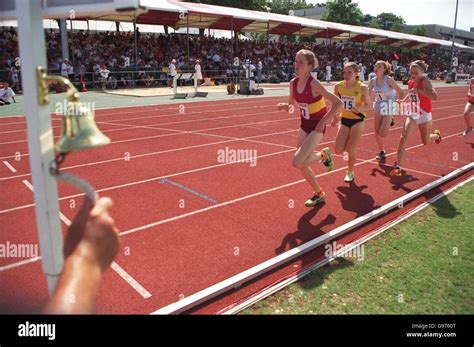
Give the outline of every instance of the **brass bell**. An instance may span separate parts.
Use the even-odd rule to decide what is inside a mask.
[[[71,151],[78,150],[87,149],[102,146],[110,143],[110,139],[99,130],[95,122],[94,117],[91,111],[88,107],[83,106],[78,102],[69,102],[67,111],[62,118],[62,126],[60,139],[56,145],[56,150],[60,153],[67,153]]]

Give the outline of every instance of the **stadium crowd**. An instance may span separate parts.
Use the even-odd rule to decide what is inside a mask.
[[[373,69],[374,62],[378,60],[386,60],[397,65],[395,79],[402,79],[408,63],[415,59],[425,60],[429,66],[429,77],[433,79],[444,79],[449,68],[449,51],[438,49],[434,55],[432,50],[403,50],[402,54],[399,48],[380,46],[368,46],[350,42],[346,43],[333,41],[329,44],[310,42],[292,42],[285,40],[272,41],[244,40],[235,40],[208,36],[190,35],[188,42],[187,35],[173,34],[137,33],[137,54],[135,58],[135,36],[133,32],[87,32],[82,30],[69,34],[70,60],[63,62],[62,57],[60,32],[52,29],[45,30],[47,46],[48,68],[51,73],[60,73],[73,78],[76,82],[94,80],[98,87],[116,88],[120,87],[168,85],[168,65],[175,58],[177,71],[193,71],[196,58],[200,60],[204,77],[209,77],[225,83],[236,77],[237,69],[234,65],[236,55],[242,63],[248,59],[253,65],[262,67],[258,78],[260,82],[277,82],[290,80],[293,75],[293,59],[295,52],[302,48],[307,48],[315,52],[319,60],[318,76],[323,80],[329,64],[333,79],[340,79],[344,61],[355,61],[360,65],[365,80]],[[0,27],[0,70],[8,71],[8,78],[16,92],[20,92],[20,85],[14,81],[19,72],[17,32],[15,27]],[[473,67],[466,62],[460,64],[459,73],[474,73]]]

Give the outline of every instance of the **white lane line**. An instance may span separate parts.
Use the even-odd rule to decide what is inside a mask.
[[[188,216],[189,215],[196,214],[218,207],[221,205],[227,204],[248,199],[250,197],[261,195],[269,192],[299,184],[306,181],[303,178],[302,180],[291,182],[282,186],[272,188],[268,190],[255,193],[251,195],[238,198],[231,201],[224,202],[218,205],[214,205],[209,208],[205,208],[204,210],[198,210],[190,212],[189,214],[179,215],[166,220],[164,220],[154,223],[136,228],[120,233],[121,237],[124,233],[128,233],[138,231],[137,229],[143,229],[174,220],[180,219]],[[26,264],[26,263],[36,261],[40,259],[40,257],[36,258],[33,258],[29,260],[11,264],[5,266],[0,268],[0,272],[14,267]],[[376,159],[371,159],[356,164],[356,166],[361,165],[367,163],[371,163]],[[63,200],[83,195],[85,194],[79,194],[61,198],[58,200]],[[11,210],[14,210],[22,208],[32,207],[35,205],[33,204],[21,206]],[[330,174],[339,171],[335,170],[316,176],[318,177]],[[444,137],[444,139],[456,136],[461,134],[461,132]],[[412,148],[424,146],[421,144],[412,147]],[[397,153],[393,152],[386,155],[389,156]]]
[[[96,108],[96,110],[110,110],[128,108],[149,108],[148,111],[153,110],[157,111],[169,109],[175,109],[170,107],[166,108],[158,108],[154,109],[153,106],[162,106],[162,103],[156,103],[158,104],[135,105],[113,106],[106,107]],[[450,89],[457,89],[461,90],[464,86],[449,87],[435,86],[436,89],[439,95],[442,96],[456,95],[461,94],[457,91],[450,94]],[[248,98],[253,99],[258,99],[265,100],[264,102],[269,99],[279,99],[287,97],[287,95],[277,95],[273,96],[263,97],[248,96],[244,99],[238,100],[246,103]],[[227,100],[217,100],[212,102],[216,104],[225,103],[225,105],[230,104],[241,104],[238,102],[233,103]],[[208,102],[203,100],[204,101],[190,101],[191,105],[186,107],[204,107],[206,106],[197,105],[193,106],[194,103],[203,102]],[[25,119],[25,115],[10,115],[3,118],[20,118]],[[278,88],[273,88],[265,87],[268,89],[277,89],[277,90],[289,88],[289,84],[283,85],[283,84]],[[112,113],[106,113],[96,116],[110,115],[114,115],[118,112],[114,112]],[[133,113],[142,112],[138,110],[134,111],[124,112],[127,113]],[[26,120],[22,122],[12,123],[13,124],[25,124]],[[402,88],[404,86],[399,84]],[[174,103],[169,105],[175,105]],[[443,100],[437,100],[440,101],[445,101]]]
[[[3,161],[3,163],[12,173],[16,173],[18,171],[7,161]]]
[[[409,172],[413,172],[438,178],[442,177],[441,175],[433,174],[428,172],[411,169],[407,167],[403,167],[403,170]],[[369,162],[377,166],[381,166],[393,168],[393,165],[391,165],[379,162]],[[457,169],[455,166],[454,169]]]
[[[163,224],[184,218],[220,207],[229,205],[255,197],[269,193],[278,190],[302,183],[307,181],[304,179],[299,180],[295,181],[289,183],[251,194],[210,206],[179,215],[155,222],[144,225],[124,231],[120,233],[121,236],[126,235],[157,226]],[[328,172],[322,174],[316,175],[317,178],[335,173],[346,169],[346,167],[341,167],[341,168]],[[355,164],[355,166],[359,166],[368,163],[372,163],[377,159],[373,158]],[[445,139],[459,135],[460,133],[454,133],[443,138]],[[409,149],[417,148],[425,145],[419,144],[411,147]],[[396,151],[388,154],[387,153],[387,157],[396,154]]]
[[[59,215],[62,222],[69,227],[71,225],[71,221],[61,212],[59,212]],[[27,180],[22,180],[23,184],[27,187],[33,192],[34,192],[34,188],[32,184]]]
[[[184,134],[209,135],[216,137],[231,138],[232,140],[221,141],[186,147],[172,149],[154,152],[144,153],[139,155],[131,156],[130,159],[143,157],[165,153],[200,147],[209,146],[228,142],[243,141],[247,141],[255,138],[285,134],[293,131],[285,131],[273,133],[262,134],[244,138],[234,138],[221,135],[216,135],[204,133],[202,131],[210,130],[228,128],[229,127],[223,127],[221,128],[213,128],[194,131],[182,131],[174,130],[180,133],[160,135],[158,136],[166,136]],[[65,167],[62,169],[71,169],[113,162],[116,161],[123,161],[124,157],[122,156],[117,158],[94,162]],[[31,173],[7,177],[0,177],[0,181],[9,180],[18,178],[31,176]],[[434,120],[434,122],[458,117],[463,114],[448,116]],[[319,145],[324,145],[334,143],[335,140],[320,143]],[[376,134],[373,132],[372,132],[361,135],[364,137]],[[389,130],[392,132],[402,128],[403,127],[396,127]],[[260,124],[258,123],[248,123],[251,124]],[[28,155],[27,153],[22,156]],[[233,127],[235,126],[228,126]]]
[[[31,183],[27,180],[23,180],[22,182],[33,192],[34,192],[34,189]]]
[[[132,277],[121,267],[114,261],[113,261],[111,265],[111,268],[123,279],[134,289],[145,299],[151,298],[152,294],[145,289],[141,284]]]
[[[239,161],[234,161],[236,162],[231,162],[218,164],[189,170],[166,175],[154,177],[138,181],[135,181],[119,185],[113,186],[108,187],[96,190],[98,193],[133,186],[167,178],[198,172],[229,165],[233,165],[239,163]],[[0,214],[7,213],[22,209],[27,208],[34,206],[34,204],[27,204],[3,210],[0,210]],[[287,153],[295,150],[293,149],[289,149],[287,150],[281,151],[267,154],[255,157],[258,159],[277,155]],[[80,197],[84,195],[84,193],[80,193],[59,198],[60,201],[73,198]],[[462,133],[456,133],[451,135],[443,137],[443,139],[452,137],[460,135]],[[420,144],[407,148],[407,150],[424,146],[423,144]],[[319,144],[321,145],[334,142],[334,140]],[[20,175],[23,176],[30,176],[31,174]],[[447,118],[451,118],[454,116],[446,117]],[[370,134],[365,134],[361,136],[369,135]]]
[[[35,257],[24,260],[10,264],[2,266],[0,266],[0,272],[4,271],[17,267],[28,264],[34,262],[38,261],[42,258],[39,256],[37,257]]]
[[[114,261],[113,261],[111,265],[112,269],[124,280],[134,289],[145,299],[146,299],[152,296],[152,294],[146,290],[143,286],[128,273]],[[61,221],[68,227],[72,224],[71,220],[65,216],[62,212],[59,212]],[[23,182],[33,193],[34,189],[30,182],[24,179]],[[38,257],[37,256],[38,260],[42,257]]]
[[[143,126],[130,124],[116,123],[118,121],[127,121],[132,119],[120,119],[118,120],[96,121],[97,124],[105,124],[115,126],[124,126],[125,128],[112,129],[106,130],[101,131],[105,133],[116,131],[127,130],[132,129],[147,128],[156,126],[171,125],[178,125],[183,123],[187,123],[194,120],[188,120],[179,122],[175,122],[161,123],[151,124],[147,126]],[[264,112],[261,112],[246,114],[227,116],[211,118],[205,118],[200,120],[209,120],[209,121],[221,119],[234,118],[240,118],[258,115],[266,115],[270,113],[274,113],[273,111],[269,112],[268,111]],[[432,111],[436,110],[449,108],[460,107],[464,105],[458,104],[440,107],[434,107]],[[0,131],[0,134],[16,133],[21,132],[26,132],[26,129],[24,130]],[[52,126],[51,129],[57,128],[61,128],[61,126]],[[164,128],[161,130],[166,130],[173,131],[173,129]],[[192,112],[199,114],[204,113],[204,110],[199,112]],[[223,109],[222,111],[229,111],[235,109]],[[282,113],[282,111],[275,111],[275,113]],[[183,114],[177,113],[178,116],[183,116]],[[244,108],[238,108],[236,110],[246,109]],[[144,118],[142,117],[137,119],[140,120]],[[260,108],[264,106],[256,106]]]

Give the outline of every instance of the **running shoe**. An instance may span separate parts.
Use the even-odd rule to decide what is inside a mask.
[[[400,166],[399,165],[395,165],[394,170],[393,168],[390,172],[390,176],[398,176],[396,177],[402,176],[402,171]]]
[[[328,172],[333,170],[335,162],[332,156],[332,154],[329,148],[327,147],[326,147],[321,150],[325,155],[325,159],[322,162],[322,163],[326,168]]]
[[[473,129],[472,125],[471,127],[467,127],[463,133],[463,136],[467,136],[470,132],[472,132]]]
[[[380,151],[376,156],[376,159],[379,160],[385,159],[386,158],[386,154],[384,150]]]
[[[325,203],[325,199],[326,195],[324,191],[319,192],[321,193],[316,194],[311,198],[306,201],[305,204],[306,207],[313,207],[321,203]]]
[[[437,129],[433,132],[437,135],[438,135],[438,139],[435,140],[436,145],[437,144],[440,144],[442,140],[442,138],[441,133],[439,129]]]
[[[354,173],[351,171],[347,171],[344,179],[345,182],[350,182],[354,181]]]

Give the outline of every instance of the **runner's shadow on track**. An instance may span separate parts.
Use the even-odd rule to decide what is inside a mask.
[[[462,213],[458,211],[456,207],[453,205],[449,199],[449,195],[448,197],[447,195],[442,198],[439,199],[433,203],[429,204],[434,210],[435,212],[439,217],[447,219],[454,218],[457,216],[462,214]],[[443,193],[443,191],[437,187],[430,191],[432,192],[436,195]]]
[[[307,276],[303,277],[301,280],[297,282],[300,287],[304,289],[310,289],[318,287],[322,285],[327,277],[331,275],[334,272],[354,265],[355,261],[349,260],[343,257],[339,257],[334,260],[318,269],[318,270],[311,273]]]
[[[286,251],[296,247],[317,237],[322,235],[324,233],[320,230],[324,227],[335,223],[336,219],[335,215],[329,214],[322,220],[317,224],[312,225],[311,221],[312,219],[324,205],[320,204],[307,212],[299,219],[296,232],[288,233],[282,241],[281,245],[275,249],[276,254],[280,254]]]
[[[341,186],[337,187],[336,194],[341,201],[342,209],[346,211],[352,211],[356,213],[356,217],[361,216],[379,207],[375,205],[375,201],[371,195],[363,192],[369,186],[365,185],[358,186],[355,182],[351,182],[348,186]]]
[[[387,165],[381,162],[378,168],[373,168],[370,176],[376,177],[378,173],[385,177],[389,178],[389,181],[392,185],[392,190],[397,191],[402,190],[408,193],[413,190],[404,186],[408,183],[418,181],[419,179],[406,172],[404,169],[403,175],[398,177],[396,176],[390,176],[390,172],[393,168],[393,166]]]

